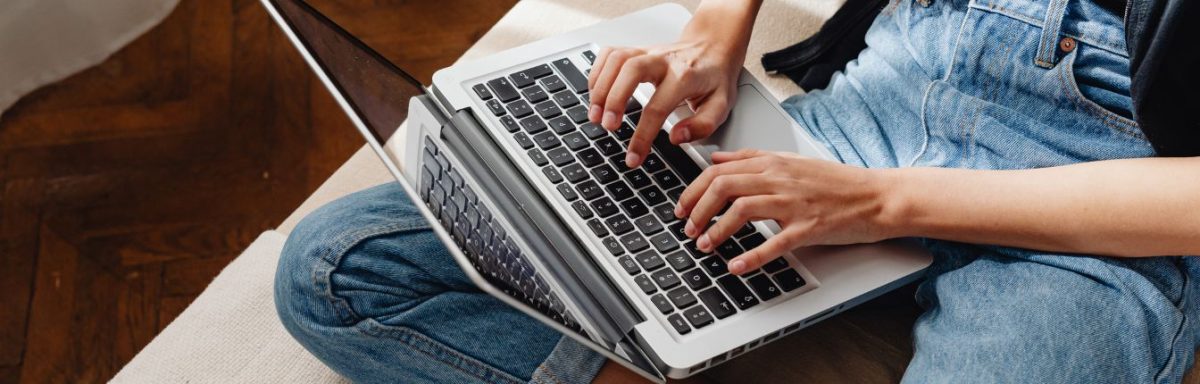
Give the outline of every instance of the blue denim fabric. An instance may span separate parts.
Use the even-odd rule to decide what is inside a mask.
[[[275,303],[284,326],[301,344],[334,370],[356,382],[405,383],[588,383],[603,364],[605,358],[483,292],[469,281],[396,182],[349,195],[317,210],[303,220],[291,234],[285,246],[276,277]]]
[[[867,34],[868,48],[823,90],[787,99],[783,106],[846,163],[870,167],[924,166],[987,169],[1037,168],[1097,160],[1153,156],[1154,152],[1130,116],[1129,79],[1121,19],[1088,2],[1073,0],[933,0],[926,4],[903,0],[888,5]],[[914,327],[915,355],[906,373],[905,382],[1178,382],[1192,361],[1196,342],[1196,285],[1187,274],[1190,258],[1165,257],[1136,260],[1054,254],[1002,247],[925,240],[936,258],[916,296],[926,311]],[[1060,44],[1066,36],[1078,44]]]
[[[1130,116],[1129,77],[1120,19],[1087,2],[1059,0],[936,0],[922,1],[898,0],[884,11],[867,34],[868,48],[823,90],[786,100],[783,107],[846,163],[870,167],[930,166],[988,169],[1034,168],[1106,159],[1150,156],[1154,152]],[[293,232],[284,251],[277,277],[276,302],[285,327],[308,349],[341,374],[360,382],[588,382],[604,359],[472,287],[397,186],[390,184],[346,197],[313,213]],[[1195,263],[1190,258],[1168,257],[1131,260],[1045,253],[1001,247],[926,240],[936,259],[916,297],[926,311],[914,328],[915,352],[905,382],[1178,382],[1191,363],[1196,343],[1196,289],[1183,265]],[[1079,42],[1069,53],[1059,48],[1062,36]]]

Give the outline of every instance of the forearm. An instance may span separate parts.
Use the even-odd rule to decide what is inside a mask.
[[[886,169],[888,194],[884,221],[895,236],[915,236],[973,243],[992,244],[1061,252],[1117,256],[1200,255],[1200,158],[1151,158],[1105,161],[1031,170],[989,171],[931,168]]]
[[[687,27],[688,31],[696,29],[719,32],[716,34],[705,34],[726,37],[718,41],[723,44],[731,57],[744,59],[746,55],[746,50],[751,37],[753,26],[758,12],[762,4],[762,0],[705,0],[699,5],[692,20]],[[686,31],[683,35],[690,35]]]

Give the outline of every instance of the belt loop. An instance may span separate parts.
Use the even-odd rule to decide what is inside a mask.
[[[1039,42],[1037,55],[1035,59],[1035,64],[1044,68],[1052,68],[1056,63],[1059,36],[1064,15],[1066,11],[1067,4],[1069,0],[1050,0],[1045,13],[1045,19],[1043,23],[1042,33]]]

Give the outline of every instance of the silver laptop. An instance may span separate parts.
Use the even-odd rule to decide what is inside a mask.
[[[672,146],[661,132],[643,166],[630,170],[623,165],[624,150],[653,87],[641,86],[630,103],[621,129],[613,133],[587,122],[588,93],[586,75],[599,47],[661,44],[675,40],[691,15],[682,5],[664,4],[438,71],[427,88],[301,0],[262,0],[265,6],[413,200],[423,202],[421,211],[460,266],[481,289],[652,380],[691,376],[911,281],[930,263],[930,255],[912,242],[800,249],[742,277],[728,274],[725,260],[762,243],[780,229],[772,222],[754,222],[711,254],[699,251],[682,233],[682,222],[672,215],[674,204],[684,186],[707,166],[711,151],[753,148],[795,152],[817,158],[836,159],[783,111],[767,90],[750,73],[742,71],[737,103],[726,125],[709,139],[682,146]],[[692,111],[681,105],[663,127],[667,129]]]

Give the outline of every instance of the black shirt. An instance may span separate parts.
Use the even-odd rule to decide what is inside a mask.
[[[1200,156],[1200,41],[1200,0],[1130,0],[1125,15],[1127,49],[1130,55],[1131,90],[1135,119],[1160,156]]]

